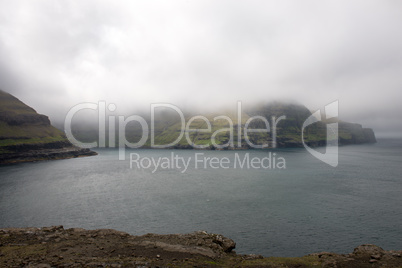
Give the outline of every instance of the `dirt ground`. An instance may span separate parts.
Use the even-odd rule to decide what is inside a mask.
[[[235,244],[233,240],[217,234],[212,234],[202,231],[186,234],[159,235],[155,234],[148,234],[141,236],[133,236],[123,232],[109,229],[87,230],[78,228],[66,229],[61,226],[38,228],[14,228],[0,229],[0,267],[139,267],[402,267],[401,251],[386,251],[374,245],[363,245],[356,248],[353,253],[344,255],[325,252],[312,254],[298,258],[289,258],[273,257],[265,258],[260,255],[241,255],[234,252]]]

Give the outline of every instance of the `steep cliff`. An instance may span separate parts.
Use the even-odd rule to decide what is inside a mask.
[[[192,144],[200,145],[211,144],[208,148],[212,149],[211,140],[214,132],[220,132],[215,137],[216,144],[221,145],[229,144],[231,132],[222,130],[231,127],[230,123],[225,119],[214,120],[216,116],[224,115],[233,122],[233,144],[224,147],[227,149],[251,148],[250,144],[254,145],[283,148],[290,147],[303,147],[302,138],[303,124],[312,113],[303,105],[291,103],[279,102],[272,102],[264,104],[256,105],[244,109],[241,114],[240,123],[237,113],[223,112],[207,115],[206,117],[211,125],[211,131],[197,131],[189,133],[191,145],[184,136],[175,146],[177,148],[192,148]],[[336,120],[332,120],[333,123],[338,123],[338,141],[340,145],[371,143],[375,143],[376,139],[373,130],[368,128],[364,128],[359,124],[354,124]],[[308,126],[304,130],[304,141],[307,145],[315,147],[320,146],[325,146],[327,143],[327,124],[332,122],[326,121],[319,121]],[[169,125],[164,125],[155,135],[155,144],[169,144],[179,137],[182,127],[181,123],[177,120]],[[247,122],[250,118],[255,116],[266,119],[267,123],[257,118],[249,122],[247,129],[266,129],[269,125],[269,132],[245,132]],[[207,127],[205,120],[200,120],[196,119],[190,125],[190,129],[206,129]],[[239,147],[238,131],[239,127],[241,132],[240,145]],[[127,132],[128,138],[132,133],[136,133],[136,129],[131,132]],[[190,116],[185,119],[187,123],[191,118]],[[274,143],[274,136],[276,136],[276,143]],[[282,120],[280,116],[285,116]],[[158,126],[158,121],[154,124]],[[149,142],[145,145],[150,146]]]
[[[95,155],[96,153],[87,149],[83,149],[73,146],[66,138],[63,132],[52,126],[48,117],[37,113],[36,111],[13,96],[5,92],[0,90],[0,164],[5,164],[32,161],[69,158],[83,156]]]

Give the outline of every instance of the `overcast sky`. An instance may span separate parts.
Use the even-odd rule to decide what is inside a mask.
[[[117,112],[125,112],[152,102],[170,102],[179,106],[211,106],[230,105],[236,108],[236,101],[241,100],[245,103],[286,99],[298,101],[311,109],[317,109],[335,100],[340,102],[340,118],[374,128],[378,135],[392,134],[402,136],[402,1],[397,0],[269,1],[207,1],[203,0],[173,1],[68,1],[0,0],[0,88],[13,94],[41,113],[49,115],[52,120],[61,120],[71,107],[82,102],[97,102],[101,100],[117,104]]]

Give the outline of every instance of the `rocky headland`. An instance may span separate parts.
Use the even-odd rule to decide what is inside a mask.
[[[5,92],[0,90],[0,165],[16,163],[70,158],[95,155],[98,154],[90,150],[77,147],[72,145],[67,139],[64,133],[52,126],[48,117],[37,113],[36,111],[13,96]]]
[[[237,254],[234,250],[236,245],[234,241],[221,235],[199,231],[188,234],[172,234],[168,235],[148,234],[140,236],[134,236],[127,233],[109,229],[87,230],[79,228],[64,229],[63,226],[54,226],[39,228],[8,228],[0,229],[0,267],[140,267],[402,267],[401,251],[387,251],[375,245],[359,245],[351,254],[339,254],[327,252],[315,253],[300,257],[265,257],[253,254],[245,255]]]
[[[144,119],[148,126],[153,126],[155,145],[162,145],[171,144],[164,148],[177,149],[190,149],[227,150],[252,149],[262,145],[266,148],[303,148],[305,143],[311,147],[325,146],[329,143],[333,143],[336,139],[339,145],[361,144],[368,143],[376,143],[376,138],[373,130],[356,123],[349,123],[335,118],[325,119],[304,127],[304,123],[313,113],[304,105],[287,102],[269,102],[252,105],[236,111],[217,108],[214,112],[206,113],[183,110],[183,122],[177,112],[170,109],[156,110],[155,115],[152,120],[146,112],[137,114]],[[99,126],[90,122],[77,120],[74,125],[76,139],[83,142],[92,142],[97,139]],[[144,135],[142,125],[132,122],[125,130],[126,139],[132,143],[137,143]],[[337,135],[327,135],[329,123],[337,123]],[[153,148],[150,131],[142,148]],[[267,132],[255,132],[248,130],[261,129],[270,130]],[[115,143],[110,145],[117,148],[120,143],[116,138]],[[111,129],[106,129],[107,141]],[[261,118],[265,118],[267,123],[262,122]],[[183,131],[188,127],[192,131]],[[203,119],[195,117],[202,115]],[[212,143],[213,138],[216,144]],[[273,123],[273,118],[277,123]],[[119,136],[115,133],[115,137]]]
[[[22,144],[2,147],[8,152],[0,154],[0,164],[12,164],[26,162],[31,162],[47,160],[52,160],[65,159],[97,155],[97,153],[88,149],[80,148],[72,145],[71,143],[63,141],[54,142],[39,144]]]
[[[155,129],[155,145],[175,144],[168,148],[177,149],[194,149],[194,145],[199,145],[205,149],[252,149],[251,144],[268,148],[276,148],[303,147],[304,143],[312,147],[326,146],[337,139],[339,145],[370,143],[375,143],[376,139],[373,130],[369,128],[364,128],[360,125],[337,120],[338,135],[328,138],[327,131],[327,122],[319,121],[304,129],[303,122],[313,114],[304,106],[299,104],[275,102],[253,106],[236,115],[229,112],[224,120],[214,120],[220,113],[210,114],[202,120],[194,120],[191,125],[191,129],[205,130],[206,118],[211,125],[211,131],[190,131],[188,137],[183,134],[180,140],[183,129],[182,121],[177,116],[174,111],[164,111],[159,113],[154,123]],[[73,146],[62,131],[52,126],[48,116],[40,114],[10,94],[0,90],[0,165],[14,163],[69,158],[96,155],[97,153],[88,149],[84,149]],[[88,122],[73,124],[74,134],[79,141],[86,142],[92,142],[97,140],[99,131],[91,128]],[[276,139],[273,139],[273,134],[264,132],[248,133],[246,142],[246,129],[247,122],[253,122],[248,126],[252,129],[263,129],[267,127],[262,121],[247,121],[254,116],[265,118],[271,122],[274,118],[287,117],[277,122]],[[143,134],[143,128],[135,124],[126,130],[127,140],[137,143]],[[237,131],[221,131],[227,129],[229,120],[234,123],[232,127]],[[142,148],[152,148],[149,136]],[[189,113],[185,115],[186,121],[191,121],[193,114]],[[119,141],[115,140],[115,144],[107,144],[113,147],[118,146]],[[215,139],[216,145],[211,144],[212,137]],[[146,124],[151,125],[149,117]],[[231,144],[230,140],[238,142]]]

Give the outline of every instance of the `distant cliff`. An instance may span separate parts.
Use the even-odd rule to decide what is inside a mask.
[[[240,148],[247,149],[251,147],[250,143],[254,145],[266,145],[269,147],[274,147],[273,130],[273,124],[272,119],[278,120],[282,115],[287,117],[277,121],[275,134],[276,134],[276,148],[303,147],[302,136],[303,124],[312,113],[303,105],[291,103],[279,102],[271,102],[265,104],[255,105],[249,108],[245,107],[241,114],[241,122],[238,122],[238,115],[235,113],[217,113],[206,116],[211,124],[212,131],[208,133],[198,131],[197,132],[188,133],[192,144],[202,145],[210,143],[213,132],[230,127],[227,120],[223,119],[218,120],[214,120],[214,116],[224,115],[231,119],[234,124],[233,139],[235,144],[225,147],[228,149],[239,149],[237,128],[240,128],[242,135],[240,139],[241,144]],[[364,128],[360,125],[334,120],[338,125],[338,143],[341,145],[371,143],[375,143],[376,139],[373,130],[368,128]],[[308,145],[314,147],[327,145],[327,125],[327,121],[319,121],[304,128],[304,142]],[[160,120],[155,122],[156,129],[155,144],[167,144],[175,140],[179,135],[181,123],[177,121],[171,121],[168,125]],[[246,140],[245,127],[249,119],[255,116],[264,118],[268,121],[270,128],[270,132],[256,132],[247,134],[248,143]],[[218,145],[222,145],[226,143],[230,140],[230,131],[223,131],[215,136],[215,140]],[[267,129],[266,124],[261,120],[256,120],[250,121],[247,129]],[[194,120],[190,127],[192,129],[206,129],[205,121],[201,120]],[[184,136],[175,147],[178,148],[192,148]],[[135,129],[128,132],[127,136],[132,135],[132,140],[136,140],[140,135]],[[188,115],[186,122],[191,118]],[[213,145],[208,148],[213,149]],[[149,142],[145,145],[149,146]]]
[[[281,102],[270,102],[241,108],[240,114],[236,111],[219,110],[205,114],[199,114],[189,111],[183,111],[183,115],[186,126],[183,125],[177,112],[170,109],[163,109],[155,111],[155,117],[153,123],[147,114],[138,114],[146,121],[149,128],[153,124],[155,145],[173,144],[168,148],[185,149],[191,149],[198,146],[208,149],[245,149],[256,148],[249,144],[270,148],[275,147],[280,148],[303,147],[302,134],[304,121],[312,115],[311,110],[300,104]],[[338,123],[338,145],[372,143],[376,142],[374,131],[368,128],[364,128],[360,125],[332,119],[332,121],[319,121],[307,126],[303,131],[305,144],[312,147],[327,146],[327,123]],[[98,138],[98,131],[97,126],[92,126],[88,123],[76,122],[73,128],[75,137],[81,142],[95,142]],[[128,125],[125,132],[126,139],[132,143],[136,143],[142,138],[143,132],[141,125],[137,123]],[[246,124],[248,129],[267,129],[267,123],[258,118],[265,118],[269,126],[269,132],[245,132]],[[148,133],[147,141],[142,147],[151,149],[151,134]],[[273,119],[276,119],[276,144],[274,138]],[[333,135],[329,142],[333,142],[337,136]],[[192,120],[195,115],[201,115],[203,119],[199,117]],[[217,147],[211,143],[213,136]],[[119,142],[116,138],[114,146],[118,146]],[[113,136],[119,137],[117,129]],[[181,139],[177,140],[183,132],[185,132]],[[190,131],[184,131],[187,125]],[[106,134],[111,132],[106,128]],[[228,129],[232,128],[232,134]],[[283,116],[287,117],[279,120]]]
[[[302,127],[307,118],[312,114],[304,105],[287,103],[273,102],[256,108],[250,109],[249,114],[252,115],[261,115],[267,118],[274,116],[277,118],[282,115],[286,115],[286,119],[279,122],[277,132],[277,141],[278,147],[302,147]],[[327,142],[327,123],[338,123],[338,139],[339,145],[356,144],[371,143],[375,143],[376,139],[373,130],[368,128],[364,128],[360,125],[337,120],[325,121],[319,121],[305,128],[304,133],[304,141],[307,145],[314,146],[325,146]]]
[[[369,128],[364,128],[359,124],[355,124],[344,122],[339,122],[339,129],[340,143],[345,145],[348,144],[356,144],[371,143],[375,143],[376,141],[375,135],[373,130]]]
[[[63,132],[52,126],[48,117],[37,113],[36,111],[13,96],[5,92],[0,90],[0,164],[4,164],[33,161],[70,158],[84,156],[95,155],[96,153],[88,149],[84,149],[73,146],[66,138]]]
[[[247,149],[259,147],[274,148],[303,147],[303,142],[312,147],[326,146],[327,142],[332,143],[337,139],[339,145],[359,144],[376,142],[374,131],[368,128],[364,128],[359,124],[349,123],[332,118],[332,122],[326,121],[319,121],[307,126],[303,129],[303,124],[312,114],[305,106],[293,103],[277,102],[272,102],[243,108],[238,111],[223,111],[210,113],[192,120],[196,114],[187,111],[183,114],[186,125],[183,125],[177,113],[171,109],[167,109],[156,112],[153,124],[148,115],[141,115],[146,121],[149,127],[154,124],[154,144],[158,145],[173,144],[168,148],[183,149],[201,148],[208,149]],[[92,151],[75,147],[67,140],[63,132],[52,126],[47,116],[38,114],[35,110],[29,107],[10,94],[0,91],[0,163],[20,162],[94,155]],[[91,123],[79,122],[73,122],[72,130],[76,139],[82,142],[93,142],[99,139],[97,126],[89,127]],[[128,142],[135,143],[142,138],[143,130],[140,124],[130,123],[125,130],[125,135]],[[334,135],[327,141],[327,123],[338,123],[338,136]],[[150,131],[143,148],[152,148]],[[108,145],[118,146],[119,128],[115,128],[115,144],[106,144]],[[245,130],[266,129],[268,124],[269,132],[254,132]],[[189,127],[189,131],[184,131],[185,127]],[[106,136],[111,132],[106,129]],[[107,136],[106,142],[110,141]],[[215,144],[211,143],[214,138]]]

